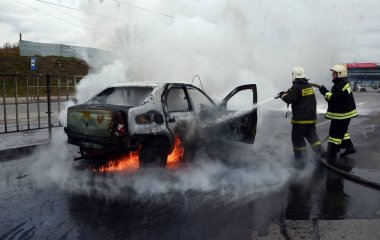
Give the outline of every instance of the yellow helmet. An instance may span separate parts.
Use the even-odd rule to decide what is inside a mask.
[[[341,64],[337,64],[333,66],[330,70],[338,73],[338,78],[342,78],[347,77],[347,67],[345,65]]]
[[[292,81],[295,81],[295,79],[300,78],[305,78],[304,70],[301,66],[297,66],[293,68],[292,75]]]

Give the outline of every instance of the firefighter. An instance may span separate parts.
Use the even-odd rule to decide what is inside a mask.
[[[293,68],[292,75],[292,79],[293,85],[288,91],[279,93],[281,99],[286,103],[291,105],[293,115],[291,120],[292,126],[292,131],[291,136],[295,160],[296,160],[296,165],[303,166],[303,160],[306,156],[306,146],[305,137],[316,154],[318,158],[322,156],[323,150],[319,138],[316,132],[316,99],[314,90],[305,77],[304,70],[300,65]]]
[[[334,85],[330,91],[327,90],[325,86],[321,85],[320,92],[328,103],[328,109],[324,118],[331,119],[328,142],[327,153],[326,157],[329,160],[335,159],[341,148],[346,150],[340,154],[340,157],[344,157],[350,154],[354,154],[356,151],[348,133],[348,128],[351,118],[358,116],[358,114],[350,85],[347,81],[347,69],[345,65],[337,64],[330,69],[332,72],[332,81]]]

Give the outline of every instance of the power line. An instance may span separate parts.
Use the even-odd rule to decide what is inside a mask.
[[[79,17],[79,16],[73,14],[69,14],[69,13],[63,11],[59,8],[48,5],[46,5],[46,6],[55,10],[58,12],[63,13],[61,14],[67,15],[74,18],[79,19],[81,21],[83,21],[83,16]]]
[[[87,12],[91,14],[106,18],[113,20],[124,22],[130,23],[132,21],[130,21],[123,19],[111,17],[106,15],[100,14],[96,12],[91,11],[83,10],[80,9],[67,6],[54,3],[42,0],[35,0],[37,1],[46,4],[54,5],[59,7],[66,8],[72,10],[83,12]],[[138,22],[133,22],[136,23]]]
[[[124,4],[138,9],[147,11],[153,13],[159,14],[164,16],[166,17],[175,18],[175,17],[161,12],[150,9],[149,9],[135,5],[122,1],[116,0],[113,1],[117,2],[121,4]]]
[[[62,21],[74,26],[84,29],[89,30],[89,29],[84,27],[68,21],[64,19],[58,17],[45,12],[39,9],[24,3],[24,2],[19,1],[17,0],[13,0],[16,2],[22,5],[26,6],[42,13],[58,20]]]

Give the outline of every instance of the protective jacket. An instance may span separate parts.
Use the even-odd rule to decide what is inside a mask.
[[[323,94],[325,98],[328,103],[328,108],[326,113],[325,118],[339,120],[352,118],[358,116],[358,114],[350,85],[346,80],[346,78],[337,78],[333,80],[334,84],[330,92],[326,92]]]
[[[312,124],[316,122],[316,101],[314,89],[312,87],[308,82],[308,80],[304,78],[297,78],[293,83],[292,87],[288,91],[288,93],[282,96],[282,100],[287,103],[292,105],[292,110],[293,116],[291,122],[293,124]]]

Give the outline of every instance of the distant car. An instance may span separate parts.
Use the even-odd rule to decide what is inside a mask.
[[[224,139],[253,144],[255,138],[257,121],[257,112],[254,106],[257,102],[257,90],[255,84],[243,85],[236,88],[226,96],[220,104],[216,104],[204,91],[190,84],[180,83],[164,83],[162,84],[121,84],[110,86],[82,104],[74,106],[68,108],[66,133],[68,137],[68,143],[79,146],[82,159],[92,159],[120,155],[133,151],[139,150],[139,156],[140,166],[153,165],[165,165],[168,154],[172,151],[175,137],[179,137],[184,144],[186,152],[186,146],[202,146],[204,142]],[[240,105],[244,105],[238,94],[245,96],[250,107],[244,111],[237,111]]]

